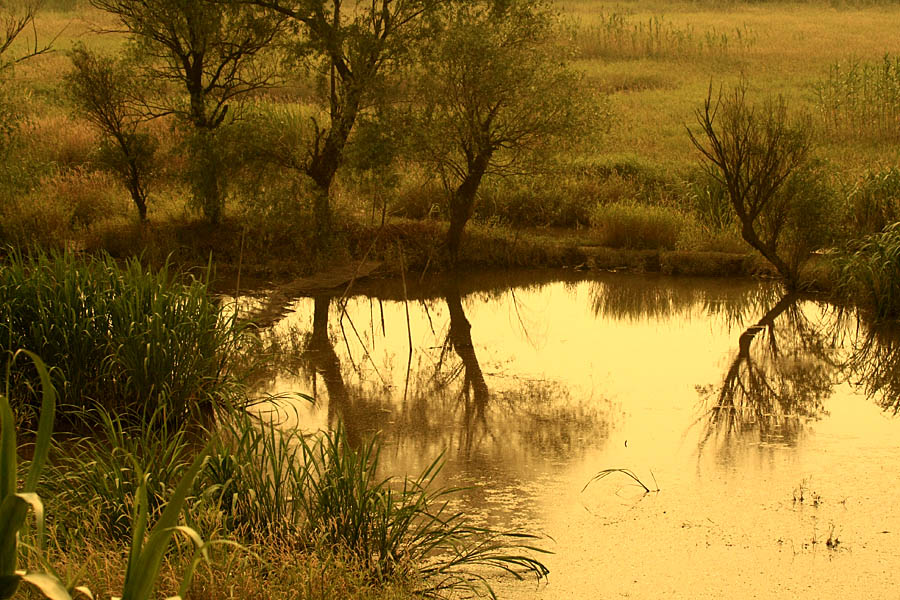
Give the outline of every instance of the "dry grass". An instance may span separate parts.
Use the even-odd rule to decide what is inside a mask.
[[[488,181],[476,217],[483,225],[522,226],[582,226],[592,205],[636,202],[676,206],[690,217],[690,193],[683,182],[694,177],[698,159],[685,133],[710,86],[731,85],[745,75],[753,99],[780,92],[796,110],[816,110],[816,86],[826,81],[834,66],[852,59],[863,64],[879,62],[886,52],[900,57],[900,40],[894,25],[900,18],[900,6],[890,4],[834,8],[828,1],[794,4],[775,2],[756,3],[666,2],[659,0],[635,0],[624,5],[597,0],[560,0],[557,5],[572,26],[574,51],[582,53],[576,63],[596,89],[607,93],[613,116],[607,132],[594,132],[585,143],[558,160],[570,169],[547,177],[545,182],[516,179]],[[64,244],[92,247],[116,244],[126,250],[122,240],[131,227],[133,207],[108,212],[108,198],[122,193],[96,194],[97,208],[80,212],[110,215],[86,228],[73,221],[69,206],[60,203],[47,177],[88,178],[97,137],[87,124],[72,116],[59,84],[70,63],[63,52],[79,40],[96,50],[121,51],[124,37],[95,33],[115,25],[113,18],[78,1],[56,0],[38,18],[38,35],[46,40],[61,32],[54,53],[30,61],[16,70],[15,78],[27,99],[24,158],[40,165],[32,188],[47,192],[42,196],[0,202],[5,221],[0,234],[10,240],[9,229],[37,228],[42,239],[64,238]],[[433,175],[414,168],[401,167],[399,184],[382,198],[344,174],[339,177],[334,193],[339,213],[367,223],[380,221],[380,203],[387,199],[389,217],[443,217],[445,193]],[[150,130],[161,141],[159,174],[151,186],[150,218],[169,232],[182,229],[194,218],[186,208],[187,192],[180,179],[187,166],[172,119],[150,123]],[[866,172],[899,162],[900,148],[882,135],[830,136],[817,132],[818,153],[829,162],[837,177],[850,186]],[[318,110],[312,105],[311,84],[297,76],[280,88],[263,93],[253,109],[269,116],[292,115],[304,123]],[[241,189],[229,209],[231,219],[261,226],[272,220],[258,210],[268,196]],[[688,222],[676,246],[715,251],[732,249],[734,237],[725,232],[712,235]],[[284,246],[285,235],[259,236],[258,251]],[[607,167],[636,159],[647,171],[629,175]],[[304,220],[299,213],[279,224],[288,232]],[[295,147],[300,141],[294,127],[282,132]],[[613,13],[621,17],[619,25],[610,21]]]

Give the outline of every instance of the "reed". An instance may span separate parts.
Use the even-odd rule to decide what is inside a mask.
[[[594,209],[591,216],[591,223],[597,233],[602,244],[610,247],[640,249],[674,249],[684,228],[688,222],[688,218],[676,209],[664,206],[645,205],[635,202],[617,202],[609,204],[598,204]]]
[[[900,57],[885,54],[880,62],[866,62],[856,59],[849,59],[832,64],[827,77],[815,86],[817,106],[825,128],[829,135],[842,139],[865,138],[896,141],[900,136],[900,63]]]
[[[379,442],[374,438],[354,448],[341,424],[333,433],[308,437],[295,430],[281,429],[274,420],[258,420],[247,416],[236,419],[213,449],[200,486],[216,491],[212,496],[223,517],[225,528],[240,535],[248,544],[285,544],[321,555],[343,556],[362,570],[376,584],[401,581],[419,582],[420,592],[430,594],[462,589],[490,596],[494,595],[484,574],[485,568],[504,571],[519,577],[530,574],[542,579],[549,571],[534,555],[545,552],[537,547],[538,536],[516,532],[501,532],[473,525],[460,513],[452,512],[449,507],[456,490],[433,486],[442,464],[439,457],[416,478],[399,481],[379,476]]]
[[[856,238],[883,231],[885,227],[900,220],[900,169],[890,167],[876,171],[868,171],[855,183],[847,193],[846,222],[849,237]]]
[[[99,406],[114,414],[145,419],[160,411],[162,420],[171,423],[183,422],[191,418],[207,418],[226,403],[238,401],[239,391],[230,372],[244,337],[240,328],[207,293],[206,283],[192,278],[184,283],[177,281],[165,266],[156,271],[145,270],[136,258],[119,265],[111,257],[83,258],[64,252],[26,254],[12,250],[0,272],[0,348],[7,352],[22,347],[43,356],[48,365],[57,368],[55,382],[61,398],[61,417],[70,425],[96,414],[91,410]],[[12,383],[15,390],[23,389],[35,379],[30,370],[14,369]],[[34,412],[34,405],[22,409]]]
[[[669,21],[662,14],[639,20],[625,13],[613,11],[600,13],[591,25],[580,29],[576,35],[576,48],[581,59],[682,59],[702,57],[722,57],[743,52],[755,44],[758,36],[747,26],[736,27],[732,30],[718,30],[714,27],[699,32],[692,24],[678,25]]]
[[[534,554],[546,552],[536,546],[538,536],[517,532],[502,532],[472,525],[465,516],[450,509],[450,500],[458,490],[433,487],[442,465],[440,456],[415,479],[405,479],[398,484],[388,478],[378,478],[379,447],[376,437],[355,450],[349,443],[344,428],[340,426],[332,434],[320,437],[314,442],[301,440],[308,471],[301,500],[309,537],[326,547],[339,546],[351,552],[378,581],[419,576],[423,582],[422,592],[430,594],[460,590],[495,597],[483,568],[498,569],[519,578],[529,574],[541,579],[550,572]]]
[[[91,437],[78,440],[67,440],[59,450],[60,458],[53,468],[53,476],[48,484],[49,493],[70,517],[59,526],[69,530],[69,537],[88,533],[105,535],[111,539],[122,539],[129,533],[141,488],[144,508],[149,518],[158,518],[166,506],[167,498],[175,491],[175,484],[185,472],[195,449],[185,429],[171,427],[162,420],[162,412],[157,412],[141,425],[129,425],[129,420],[99,409],[95,420],[98,425]]]
[[[845,297],[872,310],[876,320],[896,319],[900,314],[900,223],[893,223],[882,232],[869,235],[838,253],[836,260],[839,275],[837,279],[839,283],[838,291]]]

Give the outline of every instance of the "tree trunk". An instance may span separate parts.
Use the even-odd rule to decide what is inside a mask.
[[[128,179],[127,186],[134,202],[138,210],[140,222],[144,224],[147,220],[146,194],[142,188],[140,181],[140,169],[135,158],[128,158]]]
[[[445,300],[447,304],[450,318],[450,326],[448,334],[452,347],[463,362],[465,370],[464,385],[471,387],[474,403],[474,410],[470,410],[468,402],[466,408],[467,417],[484,420],[485,410],[490,398],[490,393],[474,348],[471,335],[471,325],[466,316],[463,309],[458,285],[454,281],[445,292]]]
[[[776,269],[781,276],[785,279],[785,283],[789,290],[796,290],[798,283],[798,274],[797,270],[793,268],[783,259],[778,254],[774,244],[768,245],[764,243],[755,230],[752,223],[744,221],[741,230],[742,238],[752,247],[761,253]]]
[[[452,268],[458,264],[459,254],[464,227],[473,214],[477,192],[490,160],[492,151],[485,151],[477,155],[474,159],[469,161],[468,172],[462,182],[451,195],[450,202],[450,221],[446,242]]]
[[[330,204],[330,189],[336,174],[343,161],[343,152],[357,116],[362,93],[352,83],[345,83],[349,88],[340,104],[333,100],[331,112],[331,128],[328,132],[320,149],[317,144],[306,170],[307,174],[314,182],[319,190],[314,202],[314,213],[316,237],[321,249],[332,233],[332,216]]]

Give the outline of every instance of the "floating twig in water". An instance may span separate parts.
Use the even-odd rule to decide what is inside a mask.
[[[658,484],[652,471],[649,472],[653,478],[655,489],[650,489],[634,472],[629,469],[617,468],[612,468],[601,471],[588,481],[582,490],[582,492],[592,483],[600,480],[614,473],[622,473],[628,476],[644,489],[645,493],[656,492],[660,491]]]

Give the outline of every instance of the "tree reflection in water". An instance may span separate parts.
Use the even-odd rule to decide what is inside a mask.
[[[830,395],[838,374],[835,358],[836,348],[832,337],[827,332],[833,328],[822,328],[811,322],[795,296],[786,295],[768,309],[758,321],[744,330],[739,337],[737,353],[729,366],[719,387],[699,388],[707,403],[705,427],[700,443],[701,450],[712,440],[725,444],[739,439],[764,443],[795,444],[806,421],[819,419],[825,413],[824,400]]]
[[[867,397],[877,403],[882,409],[895,415],[900,414],[900,325],[868,325],[858,316],[855,336],[850,344],[851,348],[849,356],[842,366],[851,383],[862,388]]]
[[[464,411],[464,440],[465,454],[470,455],[475,437],[487,433],[486,409],[490,399],[490,393],[474,348],[471,335],[471,325],[466,317],[462,304],[458,283],[454,280],[447,285],[445,298],[450,318],[450,323],[444,349],[449,344],[463,363],[463,381],[460,396]],[[438,370],[444,361],[444,353],[442,349]]]

